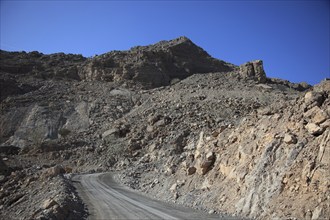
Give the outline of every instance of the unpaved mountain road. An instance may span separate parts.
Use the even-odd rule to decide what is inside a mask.
[[[111,174],[91,174],[77,175],[73,177],[74,184],[79,194],[87,206],[89,213],[88,219],[158,219],[227,219],[230,217],[221,217],[220,215],[203,213],[190,208],[179,206],[175,204],[170,204],[152,199],[146,196],[120,185],[114,181]]]

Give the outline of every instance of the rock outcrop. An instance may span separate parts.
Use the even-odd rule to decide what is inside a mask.
[[[115,51],[101,55],[87,61],[79,71],[80,78],[87,80],[121,81],[130,80],[138,82],[148,88],[152,88],[156,87],[169,85],[173,79],[183,79],[195,73],[220,72],[228,72],[233,70],[235,66],[220,60],[214,59],[201,48],[195,45],[192,41],[185,37],[180,38],[168,41],[162,41],[153,45],[147,46],[138,46],[133,48],[128,51]]]
[[[239,66],[240,71],[239,69],[240,75],[244,78],[251,78],[261,83],[263,83],[267,81],[267,79],[263,66],[263,61],[259,60],[255,60],[255,61],[248,62]]]

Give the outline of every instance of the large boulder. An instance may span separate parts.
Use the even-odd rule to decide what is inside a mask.
[[[241,77],[246,78],[254,79],[261,83],[263,83],[267,81],[267,79],[263,66],[263,61],[261,60],[254,60],[256,61],[251,61],[244,64],[240,65],[239,70]]]
[[[310,91],[306,93],[304,99],[306,106],[310,106],[311,107],[315,106],[319,106],[323,103],[324,99],[322,92],[312,91]]]

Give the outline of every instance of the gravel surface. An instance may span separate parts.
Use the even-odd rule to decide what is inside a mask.
[[[196,210],[178,205],[161,202],[140,193],[132,190],[115,182],[111,174],[107,173],[101,173],[97,174],[93,174],[77,175],[73,177],[74,184],[78,190],[79,195],[83,198],[83,201],[87,204],[90,214],[88,219],[234,219],[227,216],[223,216],[216,214],[209,214],[197,211]]]

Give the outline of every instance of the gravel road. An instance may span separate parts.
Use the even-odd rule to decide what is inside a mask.
[[[206,213],[200,212],[190,208],[179,206],[175,204],[170,204],[152,199],[143,194],[132,190],[115,182],[110,174],[87,174],[83,175],[77,175],[72,178],[79,194],[87,206],[90,214],[87,219],[228,219],[228,217],[222,217],[216,214],[211,215]]]

